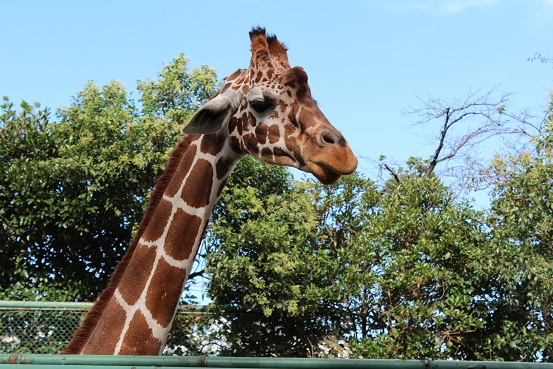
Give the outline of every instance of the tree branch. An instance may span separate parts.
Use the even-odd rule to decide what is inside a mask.
[[[529,122],[529,115],[525,113],[516,115],[508,112],[508,105],[510,94],[505,93],[495,96],[497,90],[493,89],[481,95],[479,91],[469,93],[466,98],[460,100],[429,97],[426,101],[418,98],[422,104],[422,108],[413,108],[403,111],[404,115],[415,115],[419,117],[412,125],[426,128],[438,121],[441,127],[438,134],[429,136],[430,141],[436,141],[436,147],[423,171],[423,176],[428,176],[434,172],[440,163],[458,159],[464,160],[465,166],[472,160],[482,161],[478,159],[471,159],[475,152],[476,146],[492,138],[498,138],[505,139],[509,134],[517,139],[523,138],[527,141],[533,131],[539,131],[540,127]],[[392,170],[385,166],[388,171],[393,174]],[[464,175],[469,173],[465,170]]]
[[[198,271],[190,273],[188,277],[188,280],[190,280],[194,278],[199,276],[203,276],[205,271],[205,268]]]
[[[433,171],[438,162],[438,159],[442,149],[443,149],[444,143],[446,136],[449,124],[450,114],[450,109],[449,107],[445,109],[445,121],[442,129],[440,133],[439,143],[437,148],[435,151],[434,155],[429,164],[425,172],[425,176],[430,175]]]
[[[398,184],[400,183],[400,179],[397,173],[389,166],[385,163],[381,163],[381,164],[394,178]]]

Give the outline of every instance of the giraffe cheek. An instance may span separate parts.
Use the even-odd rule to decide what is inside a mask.
[[[298,162],[299,166],[302,167],[305,165],[305,162],[301,155],[301,150],[299,145],[296,139],[290,139],[290,138],[286,140],[286,147],[288,151],[293,153],[294,156]]]
[[[269,137],[269,142],[270,144],[274,144],[280,141],[281,140],[280,129],[278,125],[274,124],[275,125],[270,126],[268,135]]]
[[[255,133],[259,144],[264,145],[266,142],[269,135],[270,130],[268,126],[264,123],[262,123],[255,128]]]
[[[243,137],[243,142],[246,149],[251,155],[257,155],[259,151],[258,142],[256,137],[254,133],[250,133],[244,136]]]

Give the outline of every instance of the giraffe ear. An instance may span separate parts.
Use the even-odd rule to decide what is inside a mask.
[[[227,123],[237,110],[239,106],[241,98],[241,93],[231,90],[217,96],[205,104],[193,115],[188,124],[184,127],[183,132],[186,134],[206,134],[216,132],[226,123]]]

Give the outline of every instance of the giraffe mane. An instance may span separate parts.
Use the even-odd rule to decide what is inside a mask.
[[[162,199],[163,194],[175,172],[184,154],[189,147],[194,136],[189,135],[182,139],[172,152],[166,168],[155,184],[155,188],[136,234],[122,259],[117,265],[109,281],[107,288],[103,290],[91,309],[86,315],[83,322],[75,333],[71,341],[64,350],[60,351],[61,354],[78,354],[87,342],[115,291],[131,259],[140,239],[154,214],[156,209]]]

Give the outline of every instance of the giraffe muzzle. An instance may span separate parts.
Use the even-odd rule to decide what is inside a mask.
[[[343,147],[349,146],[347,141],[340,132],[333,132],[329,130],[321,133],[318,137],[318,142],[321,147],[328,146],[333,146],[335,145]]]
[[[306,158],[306,170],[311,173],[323,184],[331,184],[337,181],[343,175],[347,175],[352,173],[356,170],[358,163],[358,159],[353,153],[347,141],[339,131],[333,131],[327,130],[320,133],[317,138],[320,149],[312,153],[309,158]]]

